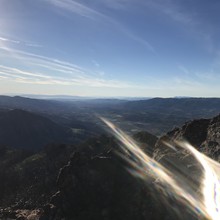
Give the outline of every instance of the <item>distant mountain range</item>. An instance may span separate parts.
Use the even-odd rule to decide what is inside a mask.
[[[54,112],[65,111],[69,111],[73,108],[90,107],[95,110],[103,106],[109,108],[117,110],[136,111],[142,111],[155,113],[172,114],[182,113],[189,116],[191,115],[200,117],[214,115],[220,111],[220,98],[156,98],[140,100],[131,100],[107,98],[106,99],[102,98],[78,99],[66,99],[61,96],[59,100],[54,100],[36,99],[18,96],[11,97],[9,96],[0,96],[0,108],[7,108],[11,109],[15,108],[34,111],[45,112],[53,111]]]
[[[29,98],[38,99],[55,100],[70,100],[74,101],[79,100],[86,100],[103,99],[111,99],[128,100],[144,100],[151,99],[151,97],[127,97],[121,96],[117,97],[113,97],[91,96],[82,96],[64,95],[46,95],[28,94],[9,94],[5,96],[19,96]]]
[[[125,103],[123,107],[129,110],[137,111],[140,110],[148,112],[156,113],[157,112],[163,114],[170,114],[183,115],[191,117],[208,117],[213,116],[219,113],[220,111],[220,98],[152,98],[154,99],[147,100],[143,100],[133,101]]]
[[[15,97],[7,96],[0,96],[0,108],[9,109],[21,109],[30,111],[41,112],[49,112],[54,110],[55,109],[57,111],[62,111],[63,106],[62,103],[56,101],[48,100],[44,100],[27,98],[19,96],[13,96]]]
[[[220,98],[183,98],[154,98],[146,100],[101,99],[86,99],[74,100],[70,99],[50,100],[45,100],[21,97],[19,96],[12,97],[6,96],[0,96],[0,109],[20,109],[39,114],[44,117],[46,117],[60,125],[68,127],[82,136],[78,138],[84,138],[92,135],[96,135],[100,133],[102,128],[100,130],[100,121],[97,117],[98,115],[106,117],[113,120],[121,126],[126,131],[130,133],[134,133],[138,131],[146,130],[155,135],[159,136],[175,127],[180,125],[189,120],[199,118],[210,118],[220,113]]]

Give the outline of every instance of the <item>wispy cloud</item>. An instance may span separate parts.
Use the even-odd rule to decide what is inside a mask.
[[[12,43],[19,44],[20,42],[21,41],[13,40],[8,38],[0,37],[0,41]]]
[[[86,5],[80,3],[72,0],[44,0],[46,1],[54,6],[65,10],[79,15],[82,16],[93,19],[97,17],[106,17],[105,15],[99,12],[98,11],[86,6]]]
[[[48,57],[32,53],[20,50],[13,49],[8,47],[1,47],[0,45],[0,49],[6,52],[4,55],[5,56],[9,55],[11,59],[13,57],[14,57],[22,62],[23,62],[29,66],[39,66],[50,70],[54,70],[63,73],[72,74],[70,73],[82,74],[86,71],[85,70],[78,66],[74,64],[63,61],[62,61]]]
[[[211,71],[207,72],[196,72],[195,74],[198,78],[199,79],[204,81],[208,81],[206,80],[213,82],[219,82],[220,78],[220,74],[218,71],[218,73]]]
[[[29,47],[43,47],[42,45],[35,43],[26,42],[21,40],[16,40],[8,38],[2,37],[0,35],[0,42],[6,43],[10,43],[24,46]]]
[[[167,0],[104,0],[106,1],[99,0],[95,0],[111,8],[119,10],[131,10],[135,7],[140,7],[148,9],[153,10],[159,15],[163,15],[175,22],[185,31],[187,35],[191,35],[191,37],[201,42],[203,47],[210,53],[216,53],[216,49],[219,47],[215,43],[215,39],[213,39],[215,31],[218,27],[213,27],[209,24],[204,21],[206,20],[201,20],[202,15],[198,8],[191,8],[187,1]],[[143,43],[144,39],[140,39],[139,41],[146,45],[150,50],[155,53],[155,50],[149,42],[144,42]]]
[[[188,75],[190,72],[186,67],[182,65],[178,65],[178,69],[182,71],[184,74]]]
[[[137,0],[103,0],[105,1],[101,0],[94,0],[97,2],[102,5],[103,5],[108,8],[118,10],[125,10],[130,9],[130,6],[132,6],[132,3],[137,3]]]
[[[12,67],[8,65],[0,64],[0,75],[2,79],[8,78],[6,79],[20,83],[38,84],[57,85],[74,85],[92,87],[98,87],[121,88],[133,88],[137,86],[135,84],[114,80],[104,79],[102,74],[102,76],[88,72],[84,69],[74,64],[56,59],[51,58],[42,56],[36,54],[30,53],[23,51],[14,50],[9,48],[0,47],[0,49],[5,53],[0,53],[5,57],[9,52],[9,55],[14,54],[15,60],[26,64],[21,67]],[[53,70],[52,73],[48,70]]]
[[[190,13],[181,6],[181,1],[171,0],[104,0],[106,1],[100,0],[93,0],[99,4],[104,5],[110,8],[119,10],[123,9],[124,11],[125,9],[132,10],[132,7],[136,6],[143,7],[147,7],[154,10],[159,11],[168,16],[172,19],[178,22],[180,22],[186,24],[192,24],[196,23],[195,19],[195,15]]]
[[[91,87],[99,87],[118,88],[130,88],[133,86],[127,84],[112,80],[94,79],[70,79],[54,77],[53,78],[45,80],[39,79],[41,78],[36,78],[32,79],[32,78],[21,79],[17,79],[16,82],[31,84],[53,85],[69,85],[69,86],[73,85]]]
[[[0,78],[3,79],[7,79],[7,77],[5,76],[1,76],[0,74]]]
[[[47,79],[52,78],[46,75],[37,73],[29,72],[16,68],[14,68],[6,66],[0,65],[1,72],[3,72],[9,74],[23,75],[27,77],[34,77]]]
[[[3,70],[2,72],[0,69],[0,74],[1,78],[8,79],[24,79],[25,81],[26,78],[20,75],[18,75],[14,73],[8,73]]]
[[[100,65],[96,60],[92,60],[92,62],[98,69],[100,66]]]
[[[144,46],[155,55],[157,55],[157,53],[155,49],[152,45],[151,43],[150,43],[146,40],[140,37],[129,30],[121,26],[121,29],[120,30],[124,32],[127,36],[140,44]]]
[[[167,0],[149,0],[147,1],[143,1],[143,2],[146,6],[161,12],[169,17],[175,21],[179,22],[183,24],[187,24],[193,25],[196,23],[195,18],[193,14],[191,14],[187,11],[181,6],[179,1]]]
[[[25,43],[25,46],[32,47],[42,48],[43,46],[39,44],[33,43]]]
[[[200,85],[208,82],[212,84],[213,85],[220,79],[220,75],[218,70],[217,72],[210,68],[209,70],[205,71],[194,71],[190,70],[184,66],[183,65],[179,65],[178,67],[184,75],[182,75],[182,78],[179,77],[178,76],[176,81],[181,83],[185,83],[189,85],[197,85],[201,84]]]
[[[186,88],[191,89],[189,88],[194,89],[196,87],[201,86],[203,85],[199,82],[195,80],[189,78],[179,77],[174,77],[173,80],[174,83],[172,84],[176,86],[174,87],[182,87],[188,89]]]
[[[43,0],[58,8],[78,15],[89,18],[89,19],[96,20],[100,22],[108,23],[112,25],[116,29],[127,37],[136,42],[145,46],[148,50],[154,54],[156,54],[156,53],[155,49],[151,43],[132,32],[129,28],[124,26],[123,24],[109,16],[97,10],[86,5],[73,0]],[[117,6],[122,5],[122,3],[113,1],[112,4],[119,5]]]
[[[183,1],[167,0],[148,0],[146,1],[142,1],[143,4],[148,7],[166,16],[175,22],[179,24],[179,27],[184,29],[186,33],[196,40],[201,42],[203,47],[209,52],[212,53],[216,53],[216,48],[214,44],[214,40],[212,38],[213,33],[210,28],[209,25],[200,19],[199,11],[195,9],[189,8],[189,6],[187,6],[187,2]]]

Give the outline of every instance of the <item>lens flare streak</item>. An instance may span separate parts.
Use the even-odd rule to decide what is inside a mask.
[[[165,167],[160,163],[147,155],[137,144],[134,140],[130,137],[108,120],[102,117],[99,118],[110,128],[113,135],[120,141],[121,145],[121,149],[130,156],[126,156],[122,155],[123,158],[128,161],[133,168],[131,172],[134,176],[147,180],[150,176],[159,181],[162,186],[163,193],[166,198],[171,195],[183,205],[186,206],[198,216],[202,219],[220,220],[220,164],[201,153],[197,151],[194,147],[187,143],[178,143],[178,146],[186,150],[197,160],[199,164],[203,169],[203,173],[200,185],[201,185],[199,192],[193,192],[195,191],[188,186],[185,179],[181,178],[181,174],[176,172],[174,173],[170,170]],[[171,149],[175,150],[176,148],[169,143],[167,144]]]

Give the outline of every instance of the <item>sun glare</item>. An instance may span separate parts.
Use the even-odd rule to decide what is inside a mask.
[[[139,177],[144,180],[148,179],[149,174],[150,176],[158,180],[163,186],[163,195],[157,195],[168,198],[168,196],[172,194],[172,197],[179,201],[182,205],[186,206],[200,218],[205,219],[220,220],[220,194],[219,196],[220,188],[219,176],[220,170],[220,165],[206,156],[199,152],[192,146],[187,143],[177,143],[179,147],[180,147],[190,152],[199,163],[203,169],[203,172],[200,185],[201,185],[199,192],[194,192],[193,188],[186,188],[187,184],[182,177],[181,168],[179,173],[174,174],[168,169],[161,164],[150,157],[144,152],[141,150],[134,140],[133,140],[121,130],[112,123],[104,118],[100,118],[111,130],[114,136],[123,144],[121,146],[124,152],[130,153],[132,159],[128,159],[125,157],[133,168],[132,174],[137,177]],[[147,180],[146,184],[149,182]],[[202,195],[200,199],[200,194]]]

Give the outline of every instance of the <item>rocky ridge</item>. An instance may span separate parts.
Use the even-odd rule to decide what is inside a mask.
[[[118,149],[116,141],[112,138],[102,136],[102,137],[90,140],[85,143],[79,148],[69,148],[64,160],[58,159],[57,155],[62,155],[61,151],[54,152],[52,147],[49,151],[50,158],[57,158],[58,161],[63,161],[63,167],[61,164],[56,167],[52,180],[53,189],[45,201],[43,199],[41,204],[29,204],[28,210],[20,209],[23,206],[12,208],[3,207],[0,213],[0,219],[12,219],[67,220],[82,220],[86,219],[97,220],[101,219],[108,220],[115,219],[160,220],[177,219],[157,197],[158,193],[154,188],[154,182],[149,183],[148,187],[141,181],[133,176],[127,171],[128,165],[119,155],[115,153]],[[164,141],[168,140],[173,144],[177,140],[186,140],[198,149],[216,160],[219,160],[220,134],[220,115],[212,119],[201,119],[188,122],[181,128],[176,128],[159,139],[146,133],[146,137],[143,133],[135,136],[136,140],[141,144],[142,148],[151,146],[152,156],[163,164],[169,167],[169,161],[174,161],[178,164],[183,163],[183,175],[190,179],[189,172],[195,173],[195,177],[200,175],[200,170],[196,167],[196,163],[192,163],[192,157],[186,152],[175,151],[164,146]],[[195,217],[185,210],[182,214],[183,219],[195,220]],[[40,188],[36,188],[35,194],[39,193]],[[72,151],[72,155],[69,160],[67,155],[69,155]],[[150,137],[150,143],[146,142]],[[11,217],[6,217],[10,214]],[[62,167],[60,170],[58,166]],[[195,181],[195,187],[197,186]]]

